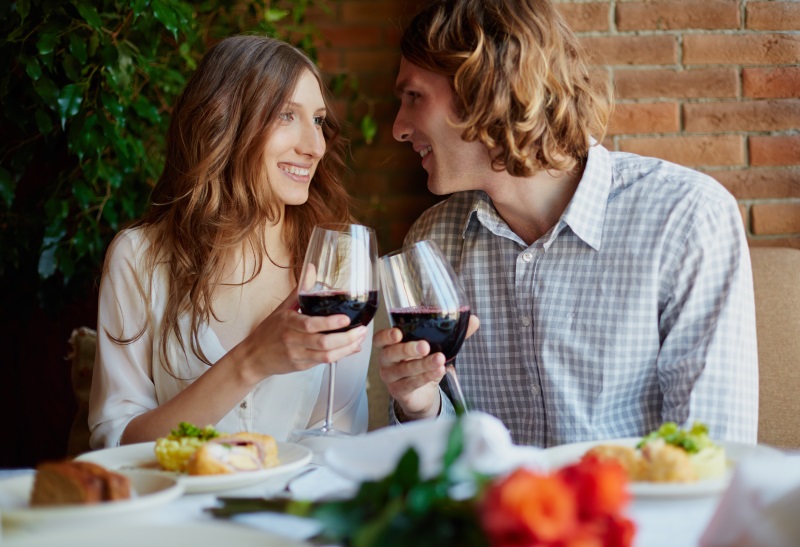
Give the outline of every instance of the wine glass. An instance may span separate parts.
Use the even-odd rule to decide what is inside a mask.
[[[467,407],[455,369],[455,358],[465,339],[470,318],[470,306],[460,281],[436,242],[425,240],[380,258],[380,267],[384,301],[388,311],[391,325],[401,330],[403,334],[403,342],[425,340],[430,344],[431,353],[442,352],[446,358],[445,369],[457,409],[466,411]]]
[[[373,229],[358,224],[333,223],[315,225],[305,257],[298,294],[299,305],[303,314],[315,316],[346,315],[352,320],[348,326],[330,332],[343,332],[369,323],[378,309],[377,240]],[[299,432],[300,436],[347,436],[344,432],[335,430],[333,424],[333,409],[336,362],[330,362],[329,367],[328,397],[325,420],[322,427]]]

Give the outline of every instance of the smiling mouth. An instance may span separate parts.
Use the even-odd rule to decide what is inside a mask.
[[[422,158],[425,158],[431,151],[432,153],[432,146],[428,146],[420,150],[419,153]]]
[[[310,174],[310,169],[293,166],[283,166],[279,168],[285,172],[291,175],[302,177],[306,177]]]

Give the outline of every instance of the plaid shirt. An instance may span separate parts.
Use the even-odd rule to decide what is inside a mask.
[[[623,153],[611,153],[600,145],[591,147],[582,181],[556,226],[530,246],[524,243],[504,222],[485,193],[478,191],[457,193],[425,212],[408,233],[406,244],[428,238],[437,241],[459,274],[482,327],[465,343],[456,360],[459,377],[470,409],[486,411],[504,421],[516,443],[545,447],[573,442],[644,435],[668,420],[687,425],[700,420],[708,425],[712,439],[756,443],[758,404],[758,375],[752,276],[746,239],[736,200],[712,178],[669,162]],[[446,400],[444,414],[453,409]]]

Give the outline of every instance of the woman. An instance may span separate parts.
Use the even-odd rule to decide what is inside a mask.
[[[91,392],[89,421],[93,449],[147,441],[166,435],[183,420],[199,425],[214,424],[223,432],[250,430],[270,434],[280,441],[323,420],[326,398],[321,363],[338,360],[335,407],[337,428],[355,433],[366,431],[367,413],[365,382],[370,343],[364,326],[343,333],[321,334],[350,324],[346,316],[310,317],[297,312],[297,280],[312,227],[319,222],[349,221],[349,200],[340,180],[344,143],[318,68],[300,51],[284,42],[260,36],[237,36],[223,40],[208,51],[174,107],[168,134],[165,168],[153,191],[151,206],[139,222],[118,234],[109,249],[100,288],[98,319],[98,347]]]

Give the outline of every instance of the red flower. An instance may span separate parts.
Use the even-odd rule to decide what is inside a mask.
[[[504,547],[541,546],[568,547],[628,547],[632,544],[635,531],[634,523],[620,514],[628,502],[627,475],[619,465],[613,462],[587,458],[576,464],[568,466],[553,474],[544,475],[525,469],[519,469],[489,486],[479,507],[482,526],[491,545]]]
[[[518,469],[505,478],[490,486],[483,501],[481,515],[483,527],[492,545],[501,546],[543,545],[550,544],[564,537],[571,535],[576,525],[577,515],[575,497],[568,485],[560,478],[554,475],[541,475],[526,469]]]

